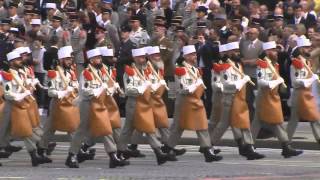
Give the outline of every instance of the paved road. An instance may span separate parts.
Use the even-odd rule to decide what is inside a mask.
[[[320,151],[305,151],[304,155],[294,158],[288,159],[284,159],[280,156],[281,150],[277,149],[258,149],[263,153],[268,157],[266,159],[254,161],[248,161],[237,155],[237,149],[233,147],[221,147],[223,152],[224,160],[217,163],[205,163],[201,154],[198,154],[198,146],[182,146],[188,149],[187,154],[179,158],[179,162],[170,162],[161,166],[156,166],[155,158],[150,148],[145,145],[141,145],[140,149],[147,154],[147,158],[131,159],[131,165],[123,168],[113,169],[108,169],[108,159],[101,144],[96,145],[97,151],[96,160],[84,162],[79,169],[69,169],[64,166],[64,162],[67,154],[68,143],[59,143],[56,150],[51,157],[55,161],[51,164],[42,165],[33,169],[29,162],[29,158],[25,150],[15,154],[7,160],[3,159],[0,160],[4,165],[0,168],[0,179],[33,179],[31,180],[54,179],[62,180],[71,179],[88,179],[133,180],[137,179],[150,180],[163,180],[167,179],[182,180],[190,179],[203,180],[264,180],[272,179],[287,180],[316,180],[320,179]]]

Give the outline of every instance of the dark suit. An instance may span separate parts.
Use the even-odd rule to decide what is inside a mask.
[[[144,12],[141,8],[139,12],[135,14],[138,18],[139,16],[140,23],[141,21],[141,27],[142,25],[143,29],[146,29],[147,25],[147,20],[145,12]]]
[[[202,66],[201,68],[203,72],[203,79],[204,83],[207,88],[205,91],[206,95],[205,94],[204,102],[208,118],[210,116],[212,105],[212,100],[211,102],[212,95],[211,78],[211,74],[212,64],[219,61],[219,46],[217,42],[207,41],[206,41],[204,45],[200,46],[198,42],[195,46],[196,46],[197,51],[197,56],[198,66]],[[202,61],[201,63],[200,65],[200,61]]]
[[[132,53],[131,50],[137,47],[136,46],[129,38],[129,40],[125,42],[121,42],[119,50],[115,55],[118,59],[117,60],[116,66],[117,70],[117,81],[118,81],[120,86],[123,87],[124,87],[123,80],[124,69],[125,65],[131,65],[133,61]]]
[[[56,64],[57,64],[58,58],[58,54],[57,56],[58,50],[56,47],[52,47],[52,46],[47,49],[47,50],[44,54],[44,60],[43,65],[45,70],[50,70],[54,69]]]
[[[308,13],[304,23],[307,29],[310,27],[316,26],[317,24],[317,20],[315,16],[313,14],[309,13]]]

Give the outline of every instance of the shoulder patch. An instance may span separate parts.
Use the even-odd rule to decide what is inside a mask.
[[[200,76],[203,76],[203,72],[202,68],[197,68]]]
[[[221,64],[215,63],[214,63],[212,67],[212,70],[217,73],[221,73],[219,72],[222,71],[222,67]]]
[[[70,73],[71,75],[71,80],[73,81],[77,81],[77,77],[75,71],[72,70]]]
[[[147,76],[148,77],[151,73],[151,71],[149,67],[148,66],[145,70],[144,68],[144,72],[145,76]]]
[[[54,70],[49,70],[47,75],[50,79],[54,79],[57,75],[56,71]]]
[[[228,63],[225,63],[221,64],[221,71],[224,71],[230,68],[231,66],[232,65]]]
[[[4,80],[8,81],[12,81],[13,77],[11,73],[5,71],[1,71],[1,74]]]
[[[268,63],[266,61],[259,59],[256,61],[256,65],[261,68],[264,69],[268,67]]]
[[[86,80],[89,81],[93,80],[93,78],[91,72],[89,70],[85,69],[83,72],[83,75]]]
[[[175,70],[175,74],[178,76],[182,76],[186,74],[186,69],[183,67],[176,67]]]
[[[134,69],[127,65],[125,67],[125,71],[128,76],[134,76],[135,72],[134,73]]]
[[[293,59],[292,61],[292,65],[297,69],[301,69],[305,66],[304,65],[299,59]]]
[[[162,76],[163,78],[164,74],[164,69],[160,68],[162,69],[159,69],[159,73],[161,77]]]
[[[114,80],[117,76],[117,72],[116,68],[113,68],[112,71],[112,77]]]

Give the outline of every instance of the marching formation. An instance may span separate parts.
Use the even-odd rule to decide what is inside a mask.
[[[173,123],[169,125],[166,106],[162,98],[164,92],[169,89],[166,82],[163,78],[164,69],[163,62],[160,57],[160,48],[156,46],[150,46],[131,50],[134,60],[131,66],[126,66],[123,79],[125,86],[122,90],[116,80],[116,72],[113,59],[114,51],[106,47],[99,47],[85,52],[89,62],[78,78],[74,68],[74,52],[71,46],[61,47],[58,51],[58,57],[59,61],[55,69],[48,71],[48,94],[51,98],[49,116],[45,121],[44,125],[40,127],[40,117],[37,103],[33,95],[39,81],[34,76],[32,69],[26,65],[25,58],[30,52],[28,47],[20,47],[7,54],[9,69],[1,73],[3,79],[2,84],[4,96],[4,105],[1,126],[1,148],[8,147],[12,138],[21,138],[24,142],[31,159],[32,166],[52,162],[47,153],[49,149],[50,141],[56,130],[68,133],[71,138],[69,152],[65,165],[71,168],[78,168],[81,162],[94,159],[95,153],[93,147],[96,138],[102,137],[105,150],[109,157],[109,167],[114,168],[129,165],[129,157],[138,157],[141,151],[127,147],[132,142],[133,136],[145,135],[155,154],[158,166],[168,161],[177,161],[177,156],[185,154],[186,150],[175,148],[184,130],[191,130],[197,133],[200,148],[199,152],[203,154],[205,162],[222,161],[222,156],[217,155],[221,150],[213,148],[219,141],[230,125],[239,150],[239,154],[250,160],[265,158],[263,154],[258,153],[254,147],[254,142],[262,124],[268,126],[279,139],[282,149],[281,155],[286,158],[301,155],[302,151],[293,149],[290,144],[299,119],[310,121],[315,137],[319,141],[320,124],[319,113],[316,108],[315,100],[310,94],[310,85],[315,81],[319,81],[318,77],[311,72],[304,54],[311,44],[307,38],[298,40],[298,46],[302,53],[295,58],[291,66],[294,90],[292,98],[292,115],[288,125],[288,131],[284,130],[280,98],[277,89],[281,86],[286,86],[278,72],[276,44],[274,41],[263,43],[264,55],[257,62],[257,70],[258,84],[254,84],[249,77],[243,73],[242,66],[238,61],[239,53],[239,42],[233,41],[230,37],[230,42],[219,46],[219,50],[222,55],[221,61],[212,65],[212,86],[217,95],[212,101],[213,105],[211,121],[213,128],[209,128],[205,109],[201,98],[206,88],[202,79],[202,72],[195,67],[196,59],[196,51],[194,45],[183,46],[183,60],[176,66],[175,75],[178,90],[175,105]],[[256,111],[254,121],[250,124],[248,107],[245,101],[247,82],[257,86]],[[115,94],[127,96],[126,107],[126,118],[123,126],[121,122],[119,110],[114,98]],[[7,158],[13,151],[0,151],[1,158]],[[159,130],[160,140],[155,134]],[[220,113],[214,109],[219,108]]]

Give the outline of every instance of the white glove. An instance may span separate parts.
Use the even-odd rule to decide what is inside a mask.
[[[313,74],[312,77],[313,80],[318,80],[319,78],[320,77],[316,74]]]
[[[120,88],[119,83],[115,82],[113,86],[114,86],[115,89],[119,89]]]
[[[116,88],[114,86],[106,89],[108,89],[108,95],[112,96],[115,92],[116,90]]]
[[[146,87],[151,86],[153,84],[149,81],[146,81],[145,84]]]
[[[71,92],[75,91],[74,90],[74,88],[70,86],[68,86],[66,90],[66,91]]]
[[[109,86],[105,83],[103,83],[101,87],[104,89],[107,89],[108,87]]]
[[[197,79],[196,84],[196,86],[200,86],[200,85],[204,84],[202,79]]]
[[[246,83],[252,79],[247,75],[246,74],[243,78],[243,79],[245,82]]]
[[[151,85],[152,90],[155,91],[162,85],[159,83],[155,83]]]
[[[31,93],[28,89],[27,91],[26,91],[23,93],[18,93],[15,97],[15,101],[21,102],[19,101],[21,101],[26,97],[32,94]]]
[[[40,83],[38,79],[36,77],[34,80],[33,78],[32,85],[33,86],[34,86],[38,84],[39,83]]]
[[[64,91],[58,91],[57,95],[58,93],[58,99],[61,99],[65,97],[65,95],[66,97],[69,92],[66,90]]]
[[[32,79],[27,78],[25,82],[26,82],[27,86],[28,85],[32,84],[31,85],[33,84]]]
[[[159,81],[160,85],[166,85],[167,84],[165,80],[161,80]]]
[[[284,83],[284,82],[283,78],[279,78],[276,80],[270,81],[269,84],[269,88],[272,89],[273,89],[279,85],[279,84]]]
[[[93,94],[95,97],[99,97],[101,94],[105,89],[103,86],[102,87],[94,89],[93,90]]]
[[[188,92],[191,94],[196,90],[198,86],[195,84],[193,84],[188,87]]]
[[[143,94],[149,85],[146,83],[143,84],[137,88],[139,94]]]

